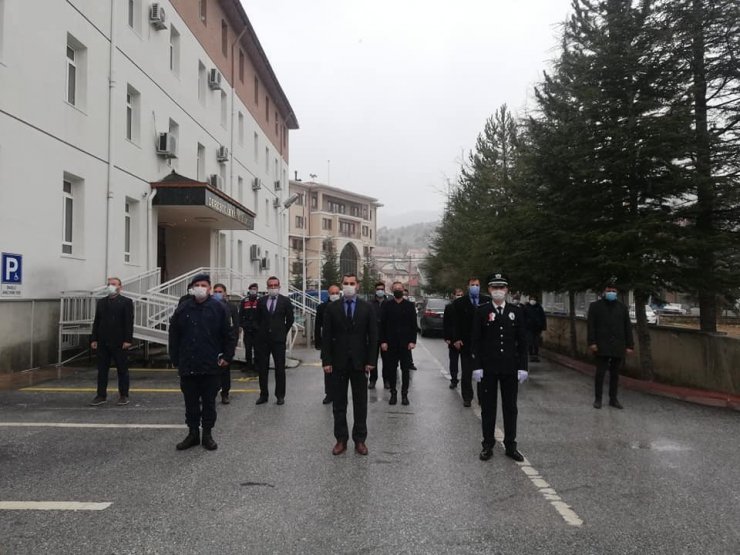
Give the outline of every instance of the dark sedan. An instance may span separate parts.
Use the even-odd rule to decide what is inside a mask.
[[[435,298],[429,298],[425,300],[420,309],[419,316],[419,327],[422,338],[432,333],[437,333],[441,334],[443,331],[443,318],[444,310],[449,301],[445,299]]]

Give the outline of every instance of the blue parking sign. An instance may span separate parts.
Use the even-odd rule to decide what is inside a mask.
[[[2,253],[0,270],[2,274],[1,279],[1,284],[11,284],[18,285],[22,284],[22,255],[7,253]]]

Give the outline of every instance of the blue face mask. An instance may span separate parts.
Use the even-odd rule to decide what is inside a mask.
[[[611,291],[607,291],[609,292],[605,292],[604,298],[608,301],[612,302],[617,300],[617,296],[618,296],[617,292]]]
[[[219,301],[223,300],[223,294],[221,293],[213,293],[212,297]]]
[[[478,285],[470,285],[469,288],[469,292],[471,296],[475,297],[479,295],[480,291],[480,286]]]

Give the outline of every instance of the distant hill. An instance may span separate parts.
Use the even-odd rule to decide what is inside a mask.
[[[433,222],[441,219],[442,213],[438,210],[410,210],[400,214],[388,214],[385,208],[381,208],[378,212],[378,225],[391,229],[393,229],[414,224]]]
[[[403,251],[413,248],[426,248],[430,246],[431,238],[438,225],[438,222],[424,222],[395,228],[381,227],[377,232],[377,239],[376,244],[380,246],[393,247]]]

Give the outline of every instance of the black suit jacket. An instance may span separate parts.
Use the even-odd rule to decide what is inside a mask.
[[[475,314],[471,331],[472,335],[471,340],[475,367],[484,369],[484,373],[489,372],[500,374],[515,373],[519,370],[528,370],[528,348],[523,310],[518,306],[507,303],[504,308],[503,315],[499,315],[495,309],[493,303],[489,302],[479,307]]]
[[[317,306],[316,311],[315,323],[314,328],[314,345],[316,349],[321,349],[322,339],[322,332],[324,313],[326,309],[329,304],[328,300],[327,302],[323,302]]]
[[[324,312],[323,319],[321,354],[323,366],[332,366],[334,371],[364,371],[365,365],[376,366],[377,362],[377,352],[378,336],[376,315],[370,304],[358,298],[356,302],[355,311],[351,321],[346,315],[344,301],[340,300],[328,304]]]
[[[280,342],[285,343],[287,334],[294,322],[294,313],[292,303],[288,297],[281,295],[277,295],[277,304],[273,313],[269,313],[268,304],[270,297],[266,295],[259,299],[255,313],[256,339],[260,341]]]
[[[443,338],[448,341],[452,342],[454,333],[454,324],[453,320],[454,316],[454,307],[452,301],[445,306],[443,317]]]
[[[417,339],[417,329],[416,312],[414,304],[407,300],[404,300],[399,303],[394,299],[383,303],[381,310],[381,323],[379,333],[381,343],[387,343],[390,350],[406,350],[408,343],[416,343]]]
[[[463,341],[462,353],[468,355],[472,355],[471,344],[471,335],[473,319],[476,309],[472,302],[468,293],[452,302],[453,323],[452,334],[453,335],[452,342]],[[490,297],[483,295],[479,295],[479,306],[491,301]]]
[[[629,316],[629,309],[619,301],[609,301],[602,299],[590,304],[587,317],[588,335],[587,340],[589,345],[596,344],[598,348],[596,355],[606,357],[621,358],[625,357],[626,349],[632,349],[634,345],[631,322]]]
[[[113,297],[105,297],[98,300],[93,325],[91,340],[115,348],[121,348],[124,342],[133,343],[133,328],[134,312],[132,300],[119,294]]]

